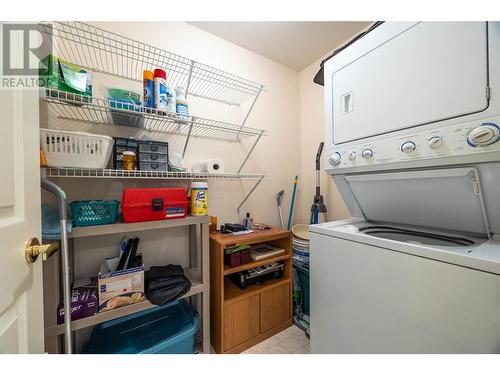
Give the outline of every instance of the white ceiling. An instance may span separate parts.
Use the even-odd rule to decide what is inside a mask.
[[[189,22],[190,24],[235,44],[299,71],[306,67],[335,48],[372,22],[311,22]]]

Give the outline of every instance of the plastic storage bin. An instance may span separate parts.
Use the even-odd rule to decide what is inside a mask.
[[[155,153],[168,155],[168,143],[163,142],[149,141],[140,141],[139,144],[139,151],[142,152]]]
[[[62,168],[66,167],[73,168],[86,168],[101,169],[106,167],[112,152],[113,139],[107,136],[81,132],[75,132],[46,129],[40,129],[40,147],[44,152],[48,166]]]
[[[184,300],[178,300],[168,304],[143,311],[97,325],[94,329],[89,340],[83,348],[83,353],[94,354],[194,354],[195,336],[199,326],[199,317],[197,311]]]
[[[116,88],[110,88],[108,91],[108,99],[112,117],[114,124],[136,127],[142,127],[144,124],[144,118],[142,112],[141,94],[130,91]]]
[[[309,292],[310,288],[309,283],[310,285],[309,276],[309,269],[303,267],[295,263],[294,262],[293,266],[296,270],[298,275],[299,280],[302,294],[302,309],[303,313],[309,316],[310,297]]]
[[[113,165],[114,169],[123,169],[123,152],[128,151],[133,151],[136,155],[136,166],[138,165],[137,161],[138,149],[138,140],[133,138],[124,138],[114,137],[113,158]]]
[[[97,225],[112,224],[116,222],[119,202],[117,201],[108,201],[98,200],[96,201],[75,201],[70,204],[74,225],[79,227]]]
[[[141,160],[139,164],[139,168],[140,170],[157,171],[161,171],[165,172],[168,171],[168,164],[164,162],[163,163],[159,162],[144,162]]]

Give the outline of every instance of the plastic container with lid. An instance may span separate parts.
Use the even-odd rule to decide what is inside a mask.
[[[136,156],[135,152],[131,151],[124,151],[122,155],[123,155],[123,169],[126,170],[135,170],[136,164]]]
[[[199,326],[199,316],[196,310],[184,300],[177,300],[170,303],[116,319],[97,325],[94,329],[89,340],[83,348],[83,353],[94,354],[194,354],[195,336]]]
[[[157,110],[162,111],[167,111],[168,96],[168,88],[166,78],[166,72],[162,69],[154,69],[154,105]]]
[[[205,182],[191,182],[191,215],[196,216],[203,216],[208,215],[208,184]]]

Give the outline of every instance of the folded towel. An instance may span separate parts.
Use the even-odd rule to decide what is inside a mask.
[[[49,205],[43,204],[41,208],[42,216],[42,240],[58,240],[61,238],[60,225],[60,218],[58,212],[53,208]],[[71,232],[73,224],[71,219],[68,219],[67,222],[66,229],[68,233]]]

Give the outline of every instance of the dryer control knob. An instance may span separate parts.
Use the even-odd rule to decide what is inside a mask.
[[[410,153],[416,149],[416,146],[414,142],[412,141],[405,141],[401,146],[401,151],[406,153]]]
[[[442,137],[440,136],[433,136],[428,140],[428,144],[431,149],[436,149],[440,147],[442,145],[443,141]]]
[[[341,156],[338,152],[334,152],[334,153],[330,155],[329,159],[329,163],[334,166],[338,165],[339,164],[341,160]]]
[[[369,158],[373,156],[373,151],[370,149],[364,149],[362,152],[362,157],[366,159],[367,158]]]
[[[355,151],[351,151],[348,156],[349,160],[353,161],[354,160],[356,159],[357,155]]]
[[[484,146],[492,144],[498,141],[500,136],[500,128],[496,124],[490,123],[485,123],[477,127],[470,131],[468,135],[467,140],[470,145],[474,147],[479,146]]]

